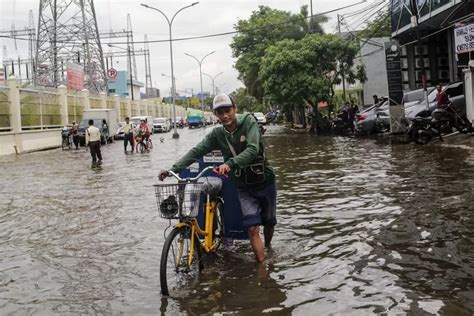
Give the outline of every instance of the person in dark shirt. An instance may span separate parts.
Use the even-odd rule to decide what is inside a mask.
[[[436,100],[436,107],[439,108],[446,108],[450,101],[448,95],[442,89],[441,83],[440,85],[439,83],[436,87],[437,92],[435,100]]]

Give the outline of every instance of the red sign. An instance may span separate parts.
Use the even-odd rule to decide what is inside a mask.
[[[5,76],[4,69],[0,69],[0,84],[4,84],[5,82]]]
[[[117,70],[113,68],[111,68],[107,70],[107,75],[110,79],[115,80],[117,76]]]
[[[71,89],[80,90],[84,89],[84,70],[82,66],[75,64],[71,63],[67,63],[67,87]]]

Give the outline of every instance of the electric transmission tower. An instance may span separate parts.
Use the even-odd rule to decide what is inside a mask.
[[[92,92],[104,91],[106,87],[106,74],[93,0],[40,0],[37,38],[36,53],[35,84],[55,87],[66,82],[66,71],[68,63],[74,63],[83,66],[85,77],[85,87]]]

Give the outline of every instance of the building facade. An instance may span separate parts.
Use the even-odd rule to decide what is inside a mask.
[[[121,97],[132,97],[131,87],[133,86],[133,100],[137,100],[141,99],[141,93],[140,89],[145,85],[139,81],[134,80],[132,85],[130,81],[130,77],[127,71],[118,71],[115,79],[109,79],[108,84],[108,95],[117,95]]]
[[[469,60],[468,54],[456,54],[454,35],[454,29],[457,25],[471,21],[474,14],[474,1],[464,0],[391,0],[390,4],[391,14],[391,25],[392,37],[399,42],[401,49],[402,79],[404,91],[422,87],[422,73],[425,69],[427,86],[433,86],[439,83],[443,84],[463,80],[463,68],[467,67]]]

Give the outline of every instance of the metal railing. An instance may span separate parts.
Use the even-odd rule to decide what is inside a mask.
[[[10,106],[10,102],[8,98],[8,89],[2,88],[0,88],[0,132],[10,132],[12,128],[11,127],[11,119]]]
[[[47,91],[40,91],[25,89],[20,89],[20,98],[21,122],[22,130],[44,129],[48,129],[61,127],[61,106],[59,100],[59,94]]]

